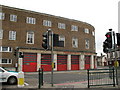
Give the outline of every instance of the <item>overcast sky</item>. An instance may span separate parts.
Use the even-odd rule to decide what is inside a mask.
[[[107,30],[111,28],[114,30],[112,31],[118,32],[118,3],[120,0],[0,0],[0,4],[13,7],[29,10],[35,11],[43,13],[51,14],[56,16],[60,16],[63,17],[77,20],[81,21],[86,22],[94,26],[95,28],[96,48],[96,52],[97,52],[99,56],[101,52],[102,54],[102,44],[105,39],[105,33],[109,31]]]

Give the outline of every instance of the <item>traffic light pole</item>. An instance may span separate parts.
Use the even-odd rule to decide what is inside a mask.
[[[52,66],[54,66],[53,53],[53,31],[51,31],[51,64],[52,68],[51,73],[51,85],[53,88],[53,71],[54,67]]]
[[[54,48],[53,48],[53,31],[51,29],[48,29],[48,37],[49,37],[49,46],[51,46],[49,47],[51,49],[51,85],[53,87],[53,69],[54,69],[54,56],[53,55],[55,55],[53,53]],[[51,47],[51,48],[50,47]]]
[[[115,32],[113,32],[114,41],[114,45],[115,55],[115,63],[117,63],[117,49],[115,41]],[[116,83],[118,86],[118,82],[117,69],[117,64],[115,68],[116,72]]]

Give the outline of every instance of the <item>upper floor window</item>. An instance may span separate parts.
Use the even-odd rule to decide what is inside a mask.
[[[9,40],[16,40],[16,31],[9,31]]]
[[[92,30],[92,35],[95,36],[95,32],[93,31]]]
[[[59,45],[60,47],[64,47],[65,45],[65,36],[63,35],[59,35]]]
[[[10,47],[4,47],[0,46],[0,52],[12,52],[12,48]]]
[[[58,28],[61,29],[65,29],[65,24],[63,23],[58,23]]]
[[[5,16],[5,13],[0,12],[0,20],[4,20]]]
[[[29,44],[34,44],[34,32],[33,31],[29,31],[28,33],[27,31],[27,38],[26,43]]]
[[[43,20],[43,25],[46,26],[51,27],[52,26],[52,22],[47,20]]]
[[[89,49],[90,45],[89,47],[89,39],[85,39],[85,48],[88,49]]]
[[[78,26],[72,25],[71,27],[71,31],[78,31]]]
[[[84,30],[85,33],[89,34],[89,30],[90,29],[86,28]]]
[[[3,30],[0,30],[0,39],[3,39]]]
[[[78,38],[74,37],[72,39],[72,47],[77,48],[78,46]]]
[[[17,21],[17,15],[10,14],[10,21],[18,22]]]
[[[0,59],[0,64],[12,64],[12,59]]]
[[[27,16],[26,23],[32,24],[36,24],[36,18],[28,17]]]

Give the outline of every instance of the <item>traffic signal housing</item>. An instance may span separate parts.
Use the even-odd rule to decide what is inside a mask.
[[[46,32],[42,35],[43,37],[43,41],[42,46],[44,49],[48,49],[49,43],[49,37],[48,32]]]
[[[106,36],[105,44],[106,43],[107,43],[107,47],[110,48],[112,48],[112,32],[107,32],[105,36]]]
[[[24,56],[23,52],[19,52],[19,58],[24,58]]]
[[[59,46],[59,35],[57,34],[53,34],[53,47],[58,46]]]
[[[16,57],[18,52],[17,51],[15,48],[14,53],[15,58]]]
[[[116,33],[117,37],[117,45],[120,46],[120,33]]]
[[[104,53],[108,53],[109,49],[108,50],[108,45],[107,41],[104,41],[103,44],[103,51]]]

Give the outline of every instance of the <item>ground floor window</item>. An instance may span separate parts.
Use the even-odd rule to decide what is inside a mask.
[[[12,48],[10,47],[8,47],[0,46],[0,52],[12,52]]]
[[[0,64],[12,64],[12,59],[0,59]]]

